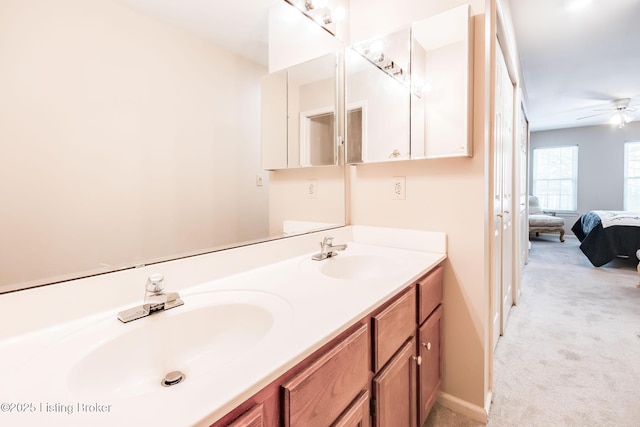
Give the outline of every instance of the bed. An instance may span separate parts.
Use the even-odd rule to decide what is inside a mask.
[[[591,211],[579,217],[571,229],[581,242],[580,249],[594,266],[599,267],[604,265],[619,256],[636,258],[636,253],[640,248],[640,212],[612,211]]]

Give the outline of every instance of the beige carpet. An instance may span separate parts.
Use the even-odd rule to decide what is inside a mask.
[[[616,260],[600,268],[593,267],[579,249],[577,239],[569,238],[562,244],[553,236],[542,236],[532,241],[529,264],[525,266],[520,303],[512,308],[505,335],[500,338],[495,355],[495,374],[493,404],[490,411],[488,426],[640,426],[640,289],[637,288],[636,260]],[[481,425],[436,404],[425,426],[477,427]]]

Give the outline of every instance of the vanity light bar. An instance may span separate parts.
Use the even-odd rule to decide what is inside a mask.
[[[382,43],[378,40],[371,42],[367,42],[354,46],[354,49],[370,62],[405,86],[407,85],[409,76],[395,61],[386,58],[385,54],[382,51]]]
[[[344,19],[346,15],[345,7],[339,6],[332,10],[327,5],[329,0],[283,0],[285,1],[293,6],[306,16],[313,20],[333,35],[335,35],[335,31],[327,26],[332,23],[336,23]]]

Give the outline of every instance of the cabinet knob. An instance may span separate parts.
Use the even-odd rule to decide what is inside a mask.
[[[422,357],[420,356],[412,356],[412,358],[415,362],[416,360],[417,365],[420,366],[422,362]]]
[[[431,344],[430,342],[424,343],[423,341],[422,346],[425,348],[429,351],[431,350]]]

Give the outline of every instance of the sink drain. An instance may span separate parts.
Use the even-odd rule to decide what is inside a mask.
[[[179,371],[173,371],[166,374],[166,375],[161,382],[161,385],[165,387],[169,387],[177,384],[181,382],[186,378],[185,374]]]

